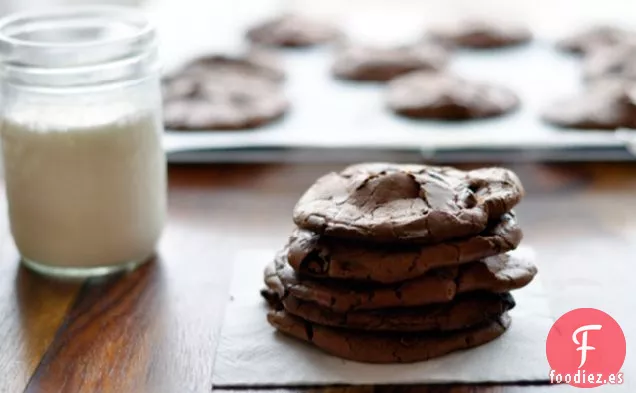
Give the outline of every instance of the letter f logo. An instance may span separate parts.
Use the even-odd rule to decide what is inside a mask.
[[[581,361],[578,367],[579,369],[585,364],[588,350],[594,350],[597,348],[587,345],[588,339],[588,330],[601,330],[602,325],[585,325],[577,329],[573,332],[572,339],[574,343],[581,346],[576,349],[577,351],[581,351]],[[577,335],[582,332],[582,338],[581,342],[577,339]]]

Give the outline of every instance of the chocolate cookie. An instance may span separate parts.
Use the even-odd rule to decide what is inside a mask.
[[[586,56],[584,61],[583,68],[584,77],[588,81],[595,81],[601,79],[615,79],[636,82],[636,44],[627,45],[627,43],[606,48],[600,48]]]
[[[184,66],[177,75],[199,75],[205,78],[209,73],[220,74],[226,74],[231,77],[238,74],[247,77],[261,77],[276,82],[282,82],[285,78],[285,74],[277,56],[273,56],[270,52],[253,50],[241,57],[235,57],[224,55],[209,55],[200,57],[191,61]],[[169,83],[170,78],[166,79]]]
[[[564,51],[579,54],[586,54],[591,53],[598,49],[609,47],[632,40],[636,37],[635,33],[619,27],[613,26],[606,26],[601,25],[591,27],[564,38],[557,43],[557,47]]]
[[[456,265],[507,252],[517,247],[522,238],[522,232],[517,223],[513,212],[502,215],[501,219],[490,223],[484,232],[469,238],[426,246],[408,245],[393,246],[372,244],[325,237],[306,230],[296,230],[289,239],[287,259],[292,268],[302,275],[323,278],[345,279],[363,281],[372,281],[382,283],[393,283],[420,276],[433,268]]]
[[[200,57],[186,64],[177,73],[163,79],[163,99],[169,101],[190,95],[197,84],[203,85],[209,76],[221,78],[226,77],[235,79],[242,76],[246,78],[261,78],[275,82],[282,82],[285,77],[283,70],[275,59],[263,52],[253,51],[243,57],[232,57],[224,55],[211,55]]]
[[[486,258],[480,261],[461,265],[459,267],[435,269],[420,277],[391,285],[374,285],[367,283],[331,280],[318,280],[300,277],[286,261],[284,249],[276,257],[275,261],[265,269],[264,276],[266,285],[277,292],[281,298],[292,296],[298,299],[312,302],[337,312],[347,312],[355,310],[365,310],[398,307],[410,307],[449,302],[459,294],[481,290],[491,292],[501,293],[520,288],[528,284],[536,274],[537,270],[532,261],[521,257],[504,254]]]
[[[355,361],[374,363],[404,363],[422,361],[441,356],[459,350],[475,347],[491,341],[502,335],[510,325],[510,319],[506,314],[480,325],[464,330],[449,332],[407,333],[378,333],[353,331],[324,326],[308,322],[294,316],[284,311],[270,311],[267,316],[270,324],[281,332],[312,344],[326,352],[339,357]]]
[[[449,43],[454,46],[479,49],[509,47],[518,45],[529,42],[532,38],[532,34],[529,29],[524,26],[501,21],[475,20],[463,20],[455,24],[431,29],[429,36],[444,43]]]
[[[246,36],[252,41],[256,43],[267,45],[283,47],[307,47],[325,43],[333,40],[340,36],[338,29],[334,26],[326,22],[317,20],[304,16],[287,14],[262,23],[249,29]]]
[[[519,100],[515,93],[508,88],[494,84],[467,80],[451,74],[417,71],[393,79],[388,85],[387,94],[387,103],[389,108],[398,114],[411,118],[447,120],[462,120],[493,117],[499,116],[512,111],[519,106]]]
[[[461,265],[459,271],[456,281],[457,289],[457,293],[465,293],[483,290],[491,292],[500,293],[506,292],[524,287],[529,284],[537,273],[537,268],[531,260],[522,257],[514,256],[507,254],[500,255],[486,258],[478,262]]]
[[[417,45],[397,47],[379,47],[355,45],[349,45],[339,50],[336,55],[335,61],[332,67],[332,72],[336,78],[348,80],[363,81],[387,81],[405,73],[417,70],[437,71],[442,69],[448,61],[449,53],[443,46],[430,43],[421,43]]]
[[[498,294],[484,292],[459,297],[452,302],[436,304],[420,307],[399,308],[375,310],[354,311],[345,313],[339,313],[311,302],[303,301],[291,296],[282,299],[282,304],[287,312],[308,321],[322,325],[361,330],[406,332],[443,331],[464,329],[473,326],[481,324],[499,316],[515,306],[514,298],[508,293]]]
[[[285,251],[277,255],[275,263],[268,266],[265,271],[265,282],[268,287],[278,292],[282,299],[289,295],[306,301],[310,301],[338,312],[345,312],[354,310],[417,306],[426,304],[448,302],[455,296],[457,287],[454,281],[458,275],[457,268],[437,269],[420,278],[391,286],[373,286],[350,282],[320,281],[300,278],[285,261]]]
[[[289,106],[279,82],[283,75],[273,69],[248,61],[216,56],[200,59],[188,65],[179,73],[164,81],[164,121],[166,128],[174,130],[235,130],[259,127],[283,116]]]
[[[557,126],[565,128],[601,130],[615,130],[619,128],[636,128],[636,106],[630,96],[629,91],[634,84],[619,80],[607,80],[594,83],[579,95],[565,98],[555,102],[545,110],[542,116],[545,121]]]
[[[238,59],[221,56],[211,56],[196,60],[187,65],[178,73],[164,80],[164,121],[166,128],[174,130],[232,130],[254,128],[270,122],[283,116],[288,107],[288,102],[284,95],[280,82],[283,77],[282,72],[274,67],[244,59]]]
[[[476,235],[484,231],[489,221],[497,219],[513,208],[523,196],[523,187],[514,172],[500,168],[485,168],[466,172],[454,168],[419,165],[405,165],[382,163],[367,163],[350,166],[339,173],[330,173],[317,180],[300,199],[294,209],[293,218],[298,227],[329,236],[379,242],[437,243],[445,240]]]

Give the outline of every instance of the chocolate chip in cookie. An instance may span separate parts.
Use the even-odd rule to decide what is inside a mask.
[[[574,96],[558,100],[545,109],[542,116],[545,121],[559,127],[576,129],[597,130],[615,130],[619,128],[636,128],[636,106],[630,91],[634,89],[635,84],[620,80],[600,80],[588,86],[586,90]]]
[[[300,274],[320,278],[343,279],[359,281],[370,281],[380,283],[395,283],[420,276],[432,269],[447,266],[452,266],[507,252],[517,247],[523,235],[514,215],[511,211],[503,215],[500,219],[490,222],[486,230],[476,236],[430,245],[379,245],[366,242],[348,241],[319,235],[311,231],[298,229],[292,234],[287,246],[289,251],[287,256],[290,266]]]
[[[340,36],[339,30],[333,25],[327,22],[296,14],[286,14],[256,25],[248,30],[247,36],[252,42],[265,45],[284,47],[308,47],[326,43],[334,40]]]
[[[388,85],[386,97],[388,107],[397,114],[411,118],[424,119],[449,120],[453,121],[494,117],[511,112],[519,106],[519,100],[516,94],[508,88],[495,84],[468,80],[451,74],[443,73],[434,73],[423,71],[417,71],[393,79]]]
[[[196,60],[188,64],[180,71],[164,80],[164,120],[166,128],[174,130],[235,130],[259,127],[283,116],[287,110],[289,104],[284,95],[281,82],[284,76],[281,70],[272,65],[246,58],[233,58],[225,56],[208,56]]]
[[[337,78],[346,80],[363,81],[387,81],[409,72],[417,70],[439,71],[444,68],[448,61],[449,51],[441,45],[430,42],[422,42],[415,45],[389,47],[349,44],[338,50],[332,68],[333,75]]]
[[[532,33],[528,28],[522,25],[509,22],[479,19],[466,19],[444,26],[433,28],[429,31],[428,36],[441,42],[460,47],[478,49],[499,48],[515,46],[529,42],[532,38]]]
[[[437,243],[446,240],[474,236],[484,231],[491,220],[498,219],[513,208],[522,198],[524,191],[519,179],[513,172],[500,168],[487,168],[466,172],[454,168],[419,165],[405,165],[381,163],[368,163],[351,166],[338,173],[330,173],[317,180],[300,199],[294,208],[293,219],[298,227],[329,236],[362,240],[380,243]]]
[[[449,332],[425,332],[401,333],[363,332],[329,327],[309,322],[294,316],[283,310],[268,312],[268,322],[277,329],[283,333],[301,340],[310,343],[326,352],[339,357],[355,361],[374,363],[406,363],[427,360],[453,352],[482,345],[501,336],[510,327],[510,319],[507,314],[496,317],[482,324],[467,329]]]

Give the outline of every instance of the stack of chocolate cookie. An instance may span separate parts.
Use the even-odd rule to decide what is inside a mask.
[[[523,235],[511,210],[523,197],[523,188],[515,174],[503,168],[486,168],[467,172],[447,167],[373,163],[351,166],[338,173],[331,173],[317,180],[301,198],[295,208],[293,217],[297,226],[288,243],[264,272],[267,290],[263,291],[271,306],[267,321],[282,332],[311,343],[329,353],[352,360],[379,363],[408,362],[424,360],[489,342],[504,333],[511,322],[506,312],[516,305],[509,291],[528,285],[537,272],[533,262],[507,252],[517,247]]]

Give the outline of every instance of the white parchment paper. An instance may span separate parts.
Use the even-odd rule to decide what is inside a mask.
[[[267,306],[260,297],[259,290],[264,287],[262,269],[274,256],[275,250],[261,250],[241,253],[235,264],[235,272],[214,367],[213,386],[281,386],[355,384],[393,384],[461,382],[502,382],[547,380],[549,369],[545,354],[545,340],[553,321],[542,286],[538,277],[527,287],[513,293],[518,306],[510,312],[513,320],[510,330],[495,341],[477,348],[452,354],[431,361],[400,365],[373,365],[343,360],[324,353],[312,346],[276,332],[266,321]],[[529,248],[522,248],[514,252],[533,253]]]

